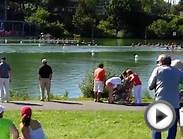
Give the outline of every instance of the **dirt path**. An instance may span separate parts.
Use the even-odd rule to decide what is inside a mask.
[[[146,107],[149,104],[142,104],[142,106],[137,106],[131,105],[131,106],[115,104],[99,103],[98,103],[91,101],[53,101],[49,102],[31,101],[12,101],[9,103],[0,103],[1,105],[5,106],[6,110],[19,110],[21,106],[27,105],[32,107],[33,109],[38,110],[75,110],[96,111],[100,110],[111,111],[144,111]]]

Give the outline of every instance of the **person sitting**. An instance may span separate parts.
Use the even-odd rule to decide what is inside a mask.
[[[45,139],[45,135],[40,123],[36,120],[34,120],[31,118],[32,114],[32,110],[31,108],[27,106],[23,106],[20,111],[21,117],[20,129],[22,134],[22,139]]]
[[[107,90],[108,88],[109,94],[109,103],[114,103],[113,93],[115,92],[112,92],[116,90],[118,86],[122,84],[122,81],[120,77],[112,77],[110,78],[105,82],[106,86]]]
[[[13,139],[17,139],[19,138],[19,134],[17,129],[11,120],[3,118],[4,110],[5,109],[4,106],[0,105],[0,139],[10,139],[11,134]]]

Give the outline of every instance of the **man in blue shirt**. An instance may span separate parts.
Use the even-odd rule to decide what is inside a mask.
[[[9,82],[11,82],[11,80],[12,74],[11,69],[9,65],[9,64],[6,63],[6,58],[4,57],[1,58],[0,69],[0,95],[1,95],[0,97],[2,102],[8,102],[9,100]]]
[[[163,54],[164,55],[160,55],[157,61],[158,62],[158,66],[154,69],[149,79],[148,85],[150,90],[155,90],[155,100],[162,100],[166,101],[171,104],[174,108],[176,113],[176,121],[173,126],[169,129],[167,139],[175,139],[176,137],[177,127],[177,123],[179,119],[179,107],[180,109],[179,100],[179,85],[183,80],[183,72],[174,67],[171,67],[171,57]],[[152,138],[155,139],[161,139],[161,132],[152,131]]]

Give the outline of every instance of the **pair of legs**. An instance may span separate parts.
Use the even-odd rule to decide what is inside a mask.
[[[177,123],[179,120],[179,108],[175,108],[176,116],[176,120],[172,127],[168,130],[168,132],[167,139],[175,139],[176,137],[177,127]],[[152,132],[152,139],[161,139],[161,132],[153,131]]]
[[[95,100],[96,102],[100,102],[101,100],[100,101],[101,95],[101,94],[103,91],[104,85],[103,81],[94,81],[94,90],[93,88]]]
[[[40,78],[40,88],[41,96],[40,100],[42,101],[46,98],[47,101],[49,101],[50,90],[51,84],[51,80],[48,78]],[[45,91],[46,89],[46,93],[45,95]]]
[[[114,102],[113,93],[113,87],[110,85],[106,85],[106,87],[109,92],[109,103],[113,103]]]
[[[142,85],[136,85],[138,86],[134,86],[134,91],[135,103],[140,104],[142,101],[141,95],[142,89]]]
[[[4,102],[8,102],[9,100],[9,78],[0,78],[0,89],[1,101]]]

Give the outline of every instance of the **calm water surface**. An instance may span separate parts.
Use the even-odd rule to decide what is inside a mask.
[[[18,44],[14,45],[8,44],[5,45],[1,44],[0,47],[0,56],[6,56],[9,64],[10,64],[13,70],[13,80],[11,84],[11,89],[23,92],[28,92],[32,96],[39,96],[38,76],[37,75],[39,66],[41,66],[41,59],[45,57],[48,59],[48,64],[52,66],[54,72],[53,77],[51,91],[54,95],[63,95],[65,91],[69,91],[69,97],[75,97],[82,96],[79,85],[83,80],[87,73],[92,72],[94,68],[96,68],[99,63],[103,62],[107,71],[111,71],[117,75],[121,74],[121,71],[127,68],[131,68],[132,69],[139,74],[143,83],[143,91],[147,91],[147,82],[151,72],[155,66],[155,62],[157,57],[160,53],[167,53],[171,55],[175,58],[179,58],[183,60],[183,51],[166,51],[165,49],[161,48],[144,47],[134,48],[127,46],[63,46],[57,46],[41,44],[42,45],[35,44],[31,44],[27,45],[23,44]],[[134,54],[139,54],[139,59],[136,63],[134,60]],[[96,52],[92,57],[91,51]]]

